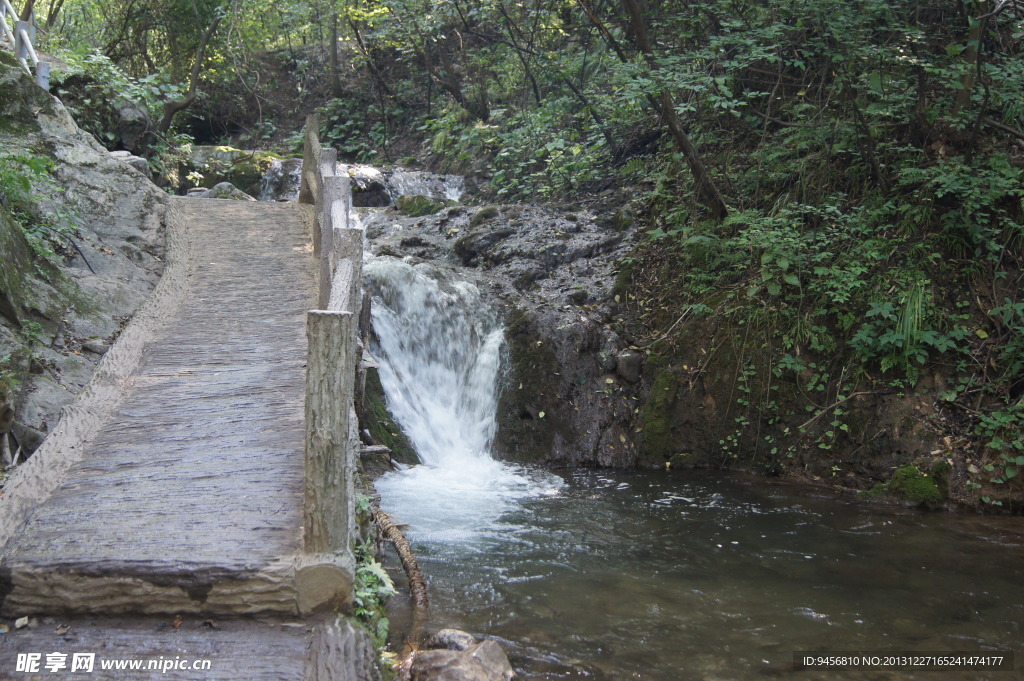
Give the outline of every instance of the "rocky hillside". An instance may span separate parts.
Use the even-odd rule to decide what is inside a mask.
[[[122,326],[155,285],[162,269],[164,195],[141,171],[107,152],[89,135],[81,131],[60,102],[36,86],[9,54],[0,53],[0,232],[0,418],[0,445],[6,434],[12,456],[21,448],[22,458],[35,449],[60,416],[61,408],[70,402],[90,378],[97,363]]]

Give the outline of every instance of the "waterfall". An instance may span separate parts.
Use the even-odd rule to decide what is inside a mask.
[[[380,377],[389,398],[389,408],[414,444],[423,463],[431,466],[446,467],[473,465],[480,460],[491,461],[486,455],[494,435],[497,398],[497,380],[504,333],[493,313],[482,303],[478,289],[470,283],[446,281],[439,271],[425,264],[415,266],[395,258],[381,257],[368,264],[367,275],[373,290],[373,327],[376,335],[375,356],[381,364]]]
[[[302,159],[274,159],[261,180],[260,188],[257,198],[262,201],[289,201],[298,199],[301,177]]]
[[[390,410],[421,458],[422,465],[381,477],[376,483],[384,508],[410,524],[413,538],[445,542],[474,540],[494,529],[502,515],[513,509],[517,499],[550,490],[555,483],[549,476],[502,463],[490,457],[490,447],[495,434],[499,376],[504,337],[498,316],[485,304],[477,287],[426,263],[414,265],[393,257],[369,258],[364,270],[372,301],[374,340],[370,350],[381,365],[380,376]]]

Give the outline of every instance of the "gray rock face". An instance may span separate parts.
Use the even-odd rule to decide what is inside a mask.
[[[115,159],[125,163],[134,168],[148,178],[152,180],[152,172],[148,162],[145,158],[133,154],[129,151],[120,150],[109,152],[110,156]]]
[[[408,217],[393,209],[364,218],[373,253],[440,261],[460,270],[458,274],[474,282],[504,308],[508,365],[500,395],[495,450],[501,457],[518,461],[565,462],[629,467],[637,463],[635,398],[644,361],[643,351],[632,349],[633,340],[626,337],[617,314],[627,293],[616,288],[616,264],[634,245],[635,229],[620,230],[599,226],[594,210],[559,212],[550,208],[499,205],[476,208],[455,205],[430,216]]]
[[[489,640],[478,642],[468,633],[452,629],[446,629],[439,632],[425,643],[426,649],[417,654],[411,666],[411,681],[510,681],[515,675],[505,653],[495,641]],[[434,649],[428,649],[432,646],[438,646]]]
[[[59,225],[73,226],[71,239],[56,239],[54,247],[60,254],[51,265],[35,256],[33,266],[20,269],[17,281],[3,283],[4,291],[18,290],[18,308],[0,319],[0,370],[9,374],[16,417],[11,431],[30,452],[58,419],[61,407],[69,403],[89,379],[100,355],[80,351],[84,342],[110,340],[156,284],[163,267],[163,215],[167,196],[139,171],[109,154],[94,138],[80,130],[60,102],[40,88],[8,55],[0,55],[0,148],[7,154],[40,156],[53,160],[50,183],[37,182],[33,188],[41,215]],[[6,258],[2,269],[9,270]]]

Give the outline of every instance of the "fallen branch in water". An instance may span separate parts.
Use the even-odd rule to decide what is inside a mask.
[[[413,606],[413,618],[411,628],[407,635],[403,651],[395,667],[399,681],[408,681],[411,677],[411,665],[419,646],[428,616],[428,599],[425,581],[409,544],[404,534],[392,521],[389,515],[378,508],[375,504],[371,504],[370,510],[372,519],[377,525],[383,537],[394,545],[408,579],[410,595]]]
[[[408,579],[411,600],[417,615],[426,614],[428,607],[428,597],[425,582],[409,543],[402,532],[392,521],[389,515],[375,506],[371,506],[371,512],[373,520],[379,527],[384,538],[393,543]]]

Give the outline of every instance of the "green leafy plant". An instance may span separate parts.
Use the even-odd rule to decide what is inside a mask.
[[[382,650],[386,643],[389,629],[389,624],[384,608],[387,598],[395,593],[395,587],[388,574],[376,559],[373,540],[369,540],[362,544],[358,544],[355,549],[356,565],[354,593],[354,608],[353,613],[366,627],[373,638],[377,648]]]
[[[54,164],[50,158],[31,154],[0,154],[0,199],[21,229],[36,256],[42,258],[54,258],[58,256],[57,250],[66,247],[75,231],[69,212],[65,210],[57,212],[55,217],[44,215],[35,196],[37,191],[57,195],[61,190],[50,173]]]

